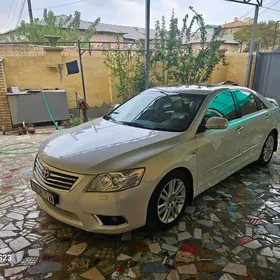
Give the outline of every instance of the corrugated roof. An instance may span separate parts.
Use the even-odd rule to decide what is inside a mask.
[[[221,27],[218,25],[214,25],[208,24],[207,23],[206,28],[212,28],[217,29]]]
[[[96,32],[99,33],[103,33],[122,34],[124,38],[137,40],[141,39],[145,39],[145,29],[143,28],[127,26],[108,24],[103,23],[99,23],[96,27]],[[81,20],[80,23],[80,30],[87,30],[93,22]],[[56,17],[57,23],[59,23],[60,19],[65,19],[68,17],[64,15],[61,15]],[[156,31],[152,29],[150,31],[150,39],[154,39]],[[44,20],[39,20],[40,24],[44,25],[45,24]],[[67,27],[65,26],[61,26],[65,28]]]
[[[127,26],[115,25],[100,23],[96,26],[96,32],[106,32],[115,33],[124,34],[124,38],[131,39],[145,39],[145,29],[143,28]],[[150,38],[153,39],[154,39],[156,31],[152,29],[150,31]]]
[[[237,45],[240,43],[234,40],[226,40],[225,39],[224,44],[237,44]]]
[[[238,42],[234,40],[226,34],[224,34],[222,30],[221,31],[220,35],[218,35],[218,40],[223,41],[223,43],[230,44],[239,44]],[[208,28],[206,36],[206,41],[207,43],[211,42],[214,32],[216,32],[216,28],[211,28],[213,29]],[[198,32],[195,34],[199,37],[196,39],[195,40],[193,35],[193,39],[190,40],[190,43],[193,44],[201,43],[200,32]]]

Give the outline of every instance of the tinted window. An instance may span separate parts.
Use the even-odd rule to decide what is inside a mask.
[[[237,116],[236,111],[235,104],[232,95],[230,91],[226,91],[226,92],[221,93],[215,97],[211,103],[210,103],[207,114],[208,113],[212,111],[216,112],[217,114],[226,118],[230,121],[236,119]]]
[[[258,98],[256,96],[257,107],[258,105],[258,110],[260,110],[267,109],[263,102]]]
[[[118,107],[112,112],[103,118],[125,125],[149,129],[178,132],[186,130],[190,125],[206,96],[195,94],[183,94],[171,93],[167,94],[156,90],[147,90],[140,94],[139,94]]]
[[[243,91],[237,91],[235,92],[237,99],[237,100],[241,114],[242,116],[250,114],[255,112],[258,111],[258,105],[255,97],[252,93]]]

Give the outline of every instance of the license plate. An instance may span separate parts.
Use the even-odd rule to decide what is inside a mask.
[[[59,195],[52,193],[36,183],[35,181],[31,180],[31,189],[34,191],[43,198],[53,205],[55,205],[59,203]]]

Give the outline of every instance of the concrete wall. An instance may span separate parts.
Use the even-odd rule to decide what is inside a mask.
[[[9,108],[8,99],[6,93],[6,87],[7,87],[6,83],[3,62],[4,61],[0,61],[0,131],[2,131],[3,127],[8,131],[9,130],[12,128],[11,117]]]
[[[219,49],[226,50],[226,52],[239,52],[240,50],[240,49],[239,45],[235,44],[223,44],[219,47],[221,48]]]
[[[18,86],[22,89],[64,89],[67,91],[69,108],[75,108],[75,92],[79,92],[79,95],[83,96],[81,76],[77,74],[67,76],[66,62],[78,60],[78,56],[73,54],[61,57],[63,79],[60,83],[59,73],[55,67],[47,67],[46,56],[5,56],[5,69],[7,86]],[[103,103],[110,104],[111,102],[111,96],[109,82],[108,70],[103,62],[104,58],[100,52],[91,56],[83,56],[83,66],[84,70],[87,100],[90,107],[99,107],[103,105]]]
[[[228,52],[239,52],[240,48],[238,45],[234,44],[221,44],[220,49],[221,50],[226,50]],[[201,48],[201,44],[199,43],[193,43],[192,45],[192,49],[195,51],[199,51]]]
[[[236,82],[239,85],[244,85],[245,83],[246,75],[248,60],[248,54],[228,54],[230,55],[226,55],[226,61],[228,64],[226,74],[226,79],[229,80]],[[251,77],[251,83],[249,84],[252,84],[252,77],[254,73],[255,63],[255,57],[254,57],[252,66]]]
[[[210,84],[214,84],[222,82],[226,80],[227,66],[225,66],[221,64],[220,64],[216,66],[214,71],[211,76],[209,82]]]
[[[22,89],[63,89],[67,90],[68,104],[71,113],[76,113],[75,92],[78,92],[80,96],[83,96],[81,76],[78,74],[67,76],[66,63],[78,59],[77,49],[72,47],[67,47],[60,53],[52,56],[51,52],[46,54],[42,47],[24,46],[0,46],[0,57],[5,58],[4,65],[6,80],[6,87],[18,86]],[[110,72],[104,64],[104,55],[100,52],[95,52],[90,56],[86,51],[83,56],[83,61],[87,99],[88,103],[90,107],[89,112],[89,117],[97,117],[107,112],[111,104],[116,104],[121,102],[121,98],[117,98],[117,90],[114,88],[110,78]],[[209,83],[218,83],[226,80],[230,80],[240,85],[244,85],[248,58],[248,54],[232,53],[226,53],[226,58],[227,66],[217,65],[214,72],[209,80]],[[62,64],[62,73],[63,79],[61,82],[58,70],[54,67],[56,61]]]
[[[91,47],[105,47],[107,48],[111,46],[111,48],[116,48],[117,46],[117,44],[110,44],[109,42],[116,42],[118,39],[121,44],[124,40],[122,35],[118,36],[115,35],[117,34],[94,34],[91,39],[91,41],[99,42],[108,42],[108,45],[107,43],[105,45],[101,43],[93,43],[92,42]],[[123,43],[121,46],[123,47]]]

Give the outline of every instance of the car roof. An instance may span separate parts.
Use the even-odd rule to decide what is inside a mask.
[[[248,90],[248,88],[244,87],[237,86],[231,85],[208,85],[202,84],[204,85],[185,85],[173,86],[155,87],[151,89],[159,91],[169,94],[179,93],[184,94],[193,94],[204,95],[208,95],[213,92],[217,91],[228,90]]]

